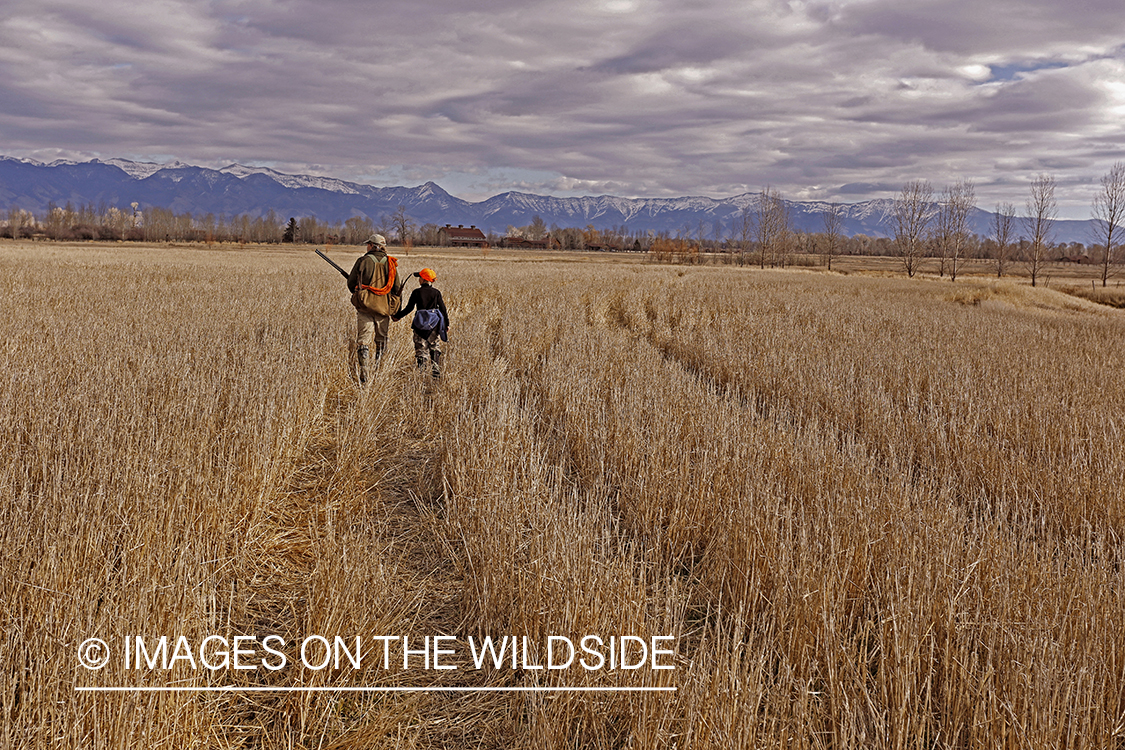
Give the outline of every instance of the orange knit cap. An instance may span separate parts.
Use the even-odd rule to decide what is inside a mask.
[[[433,270],[428,268],[423,268],[419,273],[420,278],[424,281],[430,283],[436,280],[436,274]]]

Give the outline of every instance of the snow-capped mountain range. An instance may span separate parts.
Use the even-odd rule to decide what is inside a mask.
[[[549,226],[608,228],[626,226],[630,232],[647,231],[712,238],[720,228],[723,237],[732,236],[743,209],[756,201],[753,192],[721,199],[705,197],[655,198],[625,198],[610,196],[563,198],[509,191],[475,203],[456,198],[431,181],[416,187],[377,187],[326,177],[284,174],[271,169],[233,164],[217,170],[176,162],[163,165],[121,159],[42,162],[0,156],[0,213],[13,206],[41,214],[52,204],[130,206],[169,208],[177,213],[263,216],[272,210],[281,218],[314,216],[332,224],[358,215],[378,222],[402,206],[415,223],[475,225],[483,230],[502,233],[510,226],[526,226],[537,215]],[[885,199],[844,204],[844,231],[847,235],[892,236],[890,213],[892,201]],[[814,201],[790,201],[793,224],[801,230],[818,231],[823,227],[822,214],[828,204]],[[1094,237],[1090,221],[1058,221],[1055,228],[1055,241],[1089,243]],[[971,217],[972,231],[986,237],[993,214],[976,208]]]

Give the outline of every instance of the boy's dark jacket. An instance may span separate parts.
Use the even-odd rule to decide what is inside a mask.
[[[447,330],[449,323],[449,317],[440,291],[424,281],[419,288],[413,290],[406,306],[400,311],[392,316],[393,320],[397,321],[415,309],[422,310],[438,310],[441,314],[441,323],[438,329],[439,335],[443,341],[447,341]],[[416,325],[411,326],[420,333],[430,333],[431,329],[421,329]],[[418,323],[418,316],[416,315],[413,323]]]

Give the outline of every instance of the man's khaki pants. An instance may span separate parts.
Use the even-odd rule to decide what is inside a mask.
[[[362,347],[369,346],[373,338],[378,350],[387,342],[389,330],[390,316],[374,314],[366,310],[357,310],[357,346]]]

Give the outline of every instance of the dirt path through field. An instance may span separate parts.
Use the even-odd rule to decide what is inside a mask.
[[[233,595],[230,630],[237,634],[282,633],[289,645],[290,665],[298,662],[297,644],[309,634],[411,637],[412,643],[437,635],[460,635],[464,630],[460,608],[461,582],[450,550],[438,530],[442,501],[440,428],[450,401],[440,386],[419,375],[400,355],[378,369],[376,381],[362,390],[349,383],[327,395],[318,428],[290,476],[287,488],[265,501],[244,556],[246,568]],[[252,747],[322,746],[327,747],[504,747],[510,700],[495,694],[437,693],[251,693],[215,698],[214,708],[223,714],[227,741]],[[478,676],[470,670],[443,671],[370,668],[366,659],[363,671],[286,669],[261,675],[243,685],[324,687],[469,685]]]

